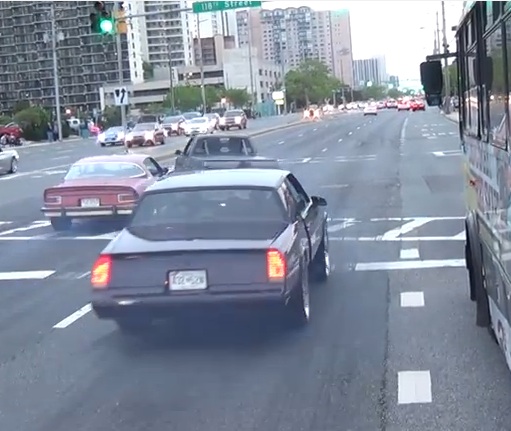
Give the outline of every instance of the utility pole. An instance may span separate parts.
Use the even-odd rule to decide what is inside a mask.
[[[440,34],[439,19],[439,15],[437,10],[436,15],[436,21],[435,40],[435,45],[434,54],[439,54],[441,50],[440,49],[441,44],[440,41]]]
[[[172,56],[172,52],[170,40],[168,41],[169,59],[169,77],[170,97],[172,113],[174,116],[175,112],[175,103],[174,84],[173,75]]]
[[[116,43],[117,59],[118,75],[119,83],[121,87],[124,82],[123,72],[122,49],[122,41],[120,32],[116,31]],[[120,106],[121,112],[121,123],[123,130],[125,135],[127,131],[127,119],[126,106],[122,105]],[[117,2],[115,17],[121,17],[121,3]]]
[[[450,79],[448,67],[448,61],[447,56],[444,60],[444,69],[445,79],[444,77],[445,85],[445,99],[443,109],[446,114],[450,113]],[[446,25],[445,6],[445,2],[446,1],[442,0],[441,5],[442,14],[443,48],[444,54],[446,54],[450,51],[448,50],[449,46],[447,42],[447,30]]]
[[[254,95],[255,91],[254,86],[254,75],[253,71],[252,50],[252,46],[251,48],[252,41],[252,37],[251,26],[249,20],[250,13],[249,15],[248,13],[247,18],[248,45],[249,67],[250,83],[250,87],[251,99],[250,97],[252,108],[252,110],[255,104]]]
[[[203,56],[201,39],[200,30],[200,24],[199,14],[196,15],[197,31],[198,47],[200,59],[200,79],[201,93],[203,108],[203,114],[207,113],[206,112],[206,97],[205,88],[204,67]]]
[[[58,66],[57,43],[56,18],[55,7],[55,2],[52,1],[51,4],[50,15],[51,13],[51,42],[52,46],[53,66],[54,89],[55,95],[55,101],[56,117],[58,132],[58,140],[61,141],[63,140],[62,126],[61,114],[60,97],[60,90],[59,73]]]

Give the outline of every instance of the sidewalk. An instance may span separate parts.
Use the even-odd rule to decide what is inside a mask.
[[[446,114],[442,112],[445,117],[449,120],[458,123],[459,121],[459,113],[458,111],[447,114]]]
[[[35,147],[49,145],[58,143],[58,141],[24,141],[24,145],[22,146],[29,147]],[[85,139],[81,137],[73,135],[68,138],[63,139],[62,143],[69,142],[74,142],[82,140],[86,141],[87,140],[95,138],[93,137],[86,139]]]

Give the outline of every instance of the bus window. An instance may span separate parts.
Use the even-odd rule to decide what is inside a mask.
[[[485,41],[486,55],[491,59],[492,67],[482,71],[487,83],[491,84],[491,88],[486,88],[486,109],[485,122],[490,122],[482,128],[487,131],[490,143],[506,150],[506,120],[507,116],[506,97],[507,92],[504,59],[504,53],[502,41],[502,28],[499,26],[496,30],[487,37]]]

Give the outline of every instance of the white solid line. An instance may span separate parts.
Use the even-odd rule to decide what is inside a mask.
[[[323,147],[322,152],[326,152],[328,149],[329,148],[324,148]]]
[[[337,232],[341,230],[345,229],[354,225],[357,223],[355,219],[349,219],[339,224],[335,224],[328,227],[328,232],[331,233]]]
[[[454,238],[464,240],[466,237],[466,231],[464,230],[458,234],[454,236]]]
[[[420,256],[419,251],[417,248],[406,249],[405,247],[405,249],[401,249],[400,254],[400,259],[419,259]]]
[[[92,307],[90,303],[84,306],[58,323],[52,327],[55,329],[64,329],[66,328],[87,314],[92,311]]]
[[[306,159],[305,157],[302,161],[302,163],[307,163],[311,161],[312,159],[311,157],[307,157]]]
[[[414,230],[430,222],[431,218],[421,217],[407,223],[397,228],[391,230],[383,234],[381,238],[386,239],[397,238]]]
[[[278,141],[278,145],[280,145],[284,144],[284,141],[280,141],[279,143]]]
[[[413,242],[436,241],[464,241],[466,238],[456,237],[433,236],[429,237],[407,237],[395,238],[383,239],[380,237],[334,237],[329,239],[333,241],[348,241],[371,242]],[[0,237],[0,241],[5,238]]]
[[[466,264],[464,259],[447,259],[443,260],[433,260],[411,261],[395,261],[379,262],[357,263],[355,266],[355,271],[376,271],[395,270],[418,269],[444,268],[451,267],[465,267]]]
[[[403,292],[400,296],[400,301],[401,307],[407,308],[408,307],[424,307],[425,303],[424,298],[424,292]]]
[[[91,271],[88,271],[78,276],[77,279],[83,279],[88,277],[91,273]]]
[[[403,371],[398,373],[398,404],[407,404],[428,403],[432,402],[431,378],[430,371]]]
[[[45,279],[57,272],[53,270],[43,270],[41,271],[22,271],[4,272],[0,272],[0,281],[15,280],[40,280]]]
[[[405,120],[401,129],[400,136],[400,143],[403,144],[404,144],[406,137],[406,130],[408,122],[408,118],[405,118]]]
[[[447,216],[443,217],[442,216],[438,217],[394,217],[376,218],[372,218],[368,220],[372,222],[383,221],[411,221],[415,220],[419,218],[427,218],[431,221],[442,220],[465,220],[466,216]],[[331,218],[331,220],[340,221],[345,220],[349,218]]]
[[[35,229],[43,228],[48,226],[51,224],[50,222],[45,220],[46,221],[36,221],[27,226],[15,228],[1,232],[0,235],[2,236],[6,236],[19,232],[23,232]]]

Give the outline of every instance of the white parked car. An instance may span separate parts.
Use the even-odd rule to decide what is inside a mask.
[[[0,174],[6,174],[10,173],[12,174],[16,173],[18,169],[19,155],[16,150],[4,148],[0,147]]]
[[[204,113],[204,118],[208,118],[208,119],[215,130],[218,129],[219,125],[220,115],[219,115],[216,113],[206,113],[205,115]]]
[[[364,116],[369,115],[378,115],[377,105],[375,104],[367,104],[363,111]]]
[[[184,126],[184,132],[186,136],[191,136],[201,134],[211,134],[215,131],[214,127],[209,119],[205,117],[201,117],[187,120]]]

